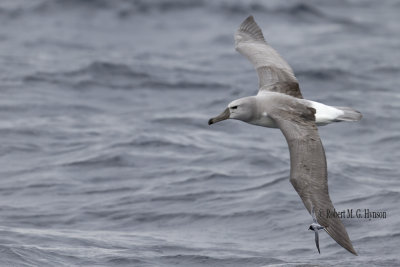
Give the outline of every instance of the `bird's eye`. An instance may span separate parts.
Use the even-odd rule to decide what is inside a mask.
[[[231,109],[237,109],[239,107],[237,106],[232,106]]]

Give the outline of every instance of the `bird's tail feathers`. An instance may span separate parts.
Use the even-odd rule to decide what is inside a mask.
[[[361,112],[358,111],[349,107],[334,107],[344,112],[344,114],[336,118],[337,121],[359,121],[362,117],[362,116]]]

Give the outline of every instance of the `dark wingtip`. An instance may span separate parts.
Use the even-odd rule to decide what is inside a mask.
[[[265,40],[261,29],[257,24],[255,21],[253,16],[251,15],[250,15],[243,21],[239,28],[239,32],[243,32],[249,35],[255,40],[260,40],[265,42]]]
[[[254,21],[254,16],[253,15],[249,15],[245,20],[246,21],[252,21],[250,20]]]
[[[213,119],[209,119],[208,121],[208,125],[214,124],[213,123]]]
[[[348,240],[348,243],[344,243],[340,242],[339,244],[340,239],[335,238],[333,234],[330,233],[329,227],[325,227],[324,230],[340,245],[349,252],[356,256],[358,256],[358,255],[353,247],[351,242],[347,234],[347,232],[345,232],[346,236]]]
[[[354,247],[351,251],[349,249],[349,252],[351,252],[353,255],[358,256],[357,252],[354,250]]]

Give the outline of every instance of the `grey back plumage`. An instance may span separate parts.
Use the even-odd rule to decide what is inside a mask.
[[[334,207],[329,196],[327,178],[327,167],[324,149],[321,142],[315,122],[315,109],[307,106],[294,98],[279,94],[277,94],[268,105],[268,115],[273,118],[285,137],[289,146],[291,166],[290,177],[290,181],[302,200],[310,215],[314,207],[317,221],[320,225],[325,226],[324,230],[339,244],[353,254],[357,255],[353,247],[346,230],[340,219],[332,216],[328,216],[328,212],[333,213]]]
[[[255,22],[253,16],[249,16],[240,26],[235,35],[235,46],[236,50],[248,58],[255,68],[259,78],[259,91],[269,91],[282,93],[303,99],[298,82],[290,66],[272,47],[268,45],[259,26]]]

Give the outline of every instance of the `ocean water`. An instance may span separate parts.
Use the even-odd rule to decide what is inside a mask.
[[[154,0],[150,1],[4,0],[0,2],[0,205],[0,266],[316,266],[399,266],[400,226],[400,189],[398,164],[400,157],[400,3],[396,1],[349,0],[329,1],[316,0],[270,1]],[[359,257],[348,253],[324,232],[320,236],[321,255],[316,252],[313,232],[307,231],[311,219],[289,181],[289,152],[280,130],[257,127],[236,121],[226,121],[209,127],[207,120],[220,113],[231,100],[257,93],[257,76],[251,64],[234,50],[233,33],[249,14],[254,15],[267,40],[292,66],[298,78],[305,98],[337,106],[349,106],[361,111],[365,117],[358,123],[342,123],[320,127],[320,135],[327,154],[330,195],[337,210],[386,211],[385,219],[347,218],[343,221]]]

